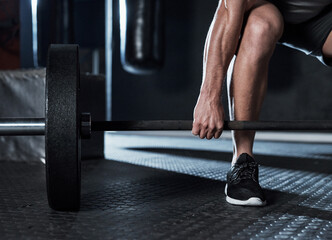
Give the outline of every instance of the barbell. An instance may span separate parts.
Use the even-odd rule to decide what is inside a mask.
[[[48,202],[50,207],[55,210],[64,211],[79,211],[80,204],[81,172],[80,143],[82,138],[89,138],[92,131],[118,131],[163,130],[191,130],[192,126],[192,121],[188,120],[167,120],[145,121],[92,121],[89,113],[81,113],[79,101],[80,86],[79,59],[79,50],[78,45],[51,45],[48,52],[48,57],[46,74],[45,107],[45,118],[4,118],[0,119],[0,135],[45,135],[45,152],[46,178]],[[332,121],[267,121],[263,122],[237,121],[225,121],[224,126],[224,130],[269,130],[273,131],[284,130],[332,130]]]

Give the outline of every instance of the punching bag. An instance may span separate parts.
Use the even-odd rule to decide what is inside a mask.
[[[162,1],[164,0],[119,0],[120,20],[120,37],[121,47],[120,52],[122,65],[125,70],[133,74],[137,74],[141,75],[154,73],[160,69],[163,65],[164,57],[164,19]]]

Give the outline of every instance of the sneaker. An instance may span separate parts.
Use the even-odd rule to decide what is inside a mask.
[[[231,168],[227,174],[227,183],[225,188],[226,200],[229,203],[234,205],[253,206],[265,206],[266,202],[263,191],[259,184],[258,177],[258,163],[249,155],[243,152],[239,157],[235,165],[231,167]]]

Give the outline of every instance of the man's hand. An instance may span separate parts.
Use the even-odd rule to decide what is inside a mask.
[[[198,135],[202,139],[207,138],[209,141],[213,137],[217,139],[221,136],[223,130],[224,120],[224,109],[221,103],[221,99],[212,100],[211,98],[202,96],[201,94],[197,102],[196,106],[194,110],[194,119],[192,131],[192,135]]]
[[[228,67],[236,51],[240,37],[245,12],[248,11],[257,0],[246,0],[230,1],[220,0],[219,4],[210,27],[207,37],[204,50],[203,67],[203,73],[201,91],[194,112],[194,119],[192,131],[193,135],[199,135],[200,138],[204,138],[211,139],[212,137],[219,138],[222,132],[224,123],[224,111],[220,98],[222,91],[223,82],[227,73]]]

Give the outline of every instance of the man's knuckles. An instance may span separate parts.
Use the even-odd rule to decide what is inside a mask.
[[[217,132],[218,131],[219,131],[223,129],[224,125],[224,123],[220,123],[216,125]]]

